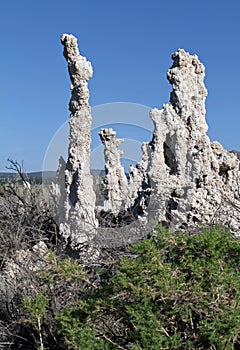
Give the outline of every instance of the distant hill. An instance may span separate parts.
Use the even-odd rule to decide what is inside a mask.
[[[44,176],[44,179],[48,179],[53,178],[56,176],[56,172],[54,171],[43,171],[45,172],[40,171],[38,172],[34,172],[26,173],[27,178],[30,180],[42,181],[42,177]],[[16,179],[20,176],[17,173],[13,172],[0,172],[0,180],[3,181],[7,181],[12,179]]]
[[[5,172],[0,172],[0,177],[1,181],[3,179],[11,179],[16,177],[16,174],[15,173]]]
[[[56,176],[56,171],[39,171],[37,172],[31,172],[26,174],[28,179],[30,180],[34,180],[38,182],[42,182],[42,178],[44,178],[44,180],[50,180],[55,178]],[[18,178],[19,177],[17,173],[13,172],[0,172],[0,181],[4,182],[9,180]],[[104,176],[105,173],[104,170],[98,169],[91,169],[91,174],[94,176]]]

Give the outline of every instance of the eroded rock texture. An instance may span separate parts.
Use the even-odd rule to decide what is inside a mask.
[[[67,59],[69,75],[72,83],[72,96],[69,104],[69,108],[71,113],[69,122],[70,128],[68,158],[64,171],[65,177],[65,193],[63,193],[59,204],[63,203],[63,208],[60,208],[61,218],[60,231],[65,238],[69,238],[73,244],[86,242],[93,237],[96,232],[97,225],[97,221],[95,217],[95,194],[93,190],[93,181],[90,172],[90,158],[91,128],[92,118],[89,103],[89,98],[88,81],[92,76],[93,72],[91,63],[87,61],[85,57],[81,56],[78,49],[77,40],[73,35],[63,34],[61,40],[64,47],[64,57]]]
[[[100,138],[104,146],[105,168],[105,175],[103,179],[103,193],[105,198],[103,211],[110,211],[114,214],[118,214],[122,210],[126,209],[126,202],[128,194],[128,183],[120,158],[123,153],[123,151],[119,149],[119,145],[125,140],[116,138],[116,132],[111,129],[103,128],[99,133]]]
[[[227,152],[218,142],[211,142],[206,134],[208,128],[205,118],[205,102],[207,91],[204,84],[205,68],[196,55],[192,55],[180,49],[172,55],[173,63],[167,74],[172,90],[169,103],[165,104],[161,110],[151,109],[150,116],[154,124],[153,141],[142,144],[142,159],[136,167],[131,166],[127,178],[121,165],[119,145],[124,141],[116,138],[116,133],[111,129],[102,129],[99,134],[105,149],[106,173],[103,179],[105,200],[103,208],[95,208],[95,197],[90,169],[91,115],[88,102],[89,94],[87,82],[92,75],[92,65],[79,54],[76,39],[71,35],[63,35],[64,55],[68,63],[69,74],[72,82],[72,96],[69,106],[71,112],[70,121],[69,155],[67,163],[61,162],[58,176],[61,180],[63,171],[65,175],[65,186],[61,185],[61,194],[60,205],[63,219],[60,226],[62,234],[74,243],[81,243],[96,235],[98,223],[94,212],[106,211],[112,214],[109,218],[119,217],[120,212],[132,213],[134,220],[147,223],[163,223],[175,230],[193,226],[197,223],[211,224],[219,222],[232,229],[235,233],[239,233],[240,224],[239,175],[239,161],[235,154]],[[122,219],[120,224],[125,225]]]
[[[153,140],[144,146],[143,166],[150,179],[152,192],[149,210],[156,222],[163,222],[175,229],[181,228],[201,222],[206,223],[221,222],[225,225],[238,230],[240,225],[239,214],[240,205],[238,184],[239,178],[239,163],[235,155],[229,153],[217,142],[211,142],[206,134],[208,128],[205,118],[205,100],[207,93],[204,83],[205,69],[196,55],[193,56],[181,49],[172,56],[173,64],[168,72],[167,77],[173,88],[170,97],[170,102],[163,106],[162,110],[153,109],[150,114],[154,124]]]

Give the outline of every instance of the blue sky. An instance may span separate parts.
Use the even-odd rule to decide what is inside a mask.
[[[193,1],[187,0],[150,0],[146,1],[128,0],[115,1],[111,0],[70,0],[0,0],[0,45],[1,49],[0,66],[0,171],[4,171],[9,157],[24,162],[26,170],[31,171],[41,170],[44,156],[50,141],[56,131],[69,117],[68,104],[70,96],[70,85],[66,63],[62,55],[62,47],[60,37],[62,33],[71,33],[78,37],[80,51],[93,63],[94,75],[89,84],[91,93],[90,102],[92,106],[113,102],[128,102],[161,108],[162,104],[169,101],[170,86],[166,78],[166,72],[172,63],[171,54],[179,48],[183,48],[193,54],[197,54],[206,67],[206,77],[205,81],[209,94],[207,100],[207,121],[211,140],[219,140],[226,149],[240,149],[239,131],[240,127],[239,109],[240,93],[240,71],[238,62],[240,55],[240,0],[210,0]]]

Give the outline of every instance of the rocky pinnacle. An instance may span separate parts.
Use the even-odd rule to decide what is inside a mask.
[[[142,144],[142,160],[135,166],[130,166],[128,177],[125,175],[121,160],[121,151],[118,146],[124,141],[116,138],[116,132],[111,129],[102,129],[99,135],[104,146],[105,164],[105,175],[102,179],[104,199],[103,207],[96,207],[96,196],[93,189],[93,180],[90,172],[91,116],[89,101],[88,81],[92,76],[92,65],[78,51],[77,40],[74,36],[64,34],[61,39],[72,85],[72,95],[69,105],[70,113],[70,130],[68,156],[66,164],[61,160],[58,171],[60,190],[60,233],[71,242],[72,246],[89,241],[99,233],[98,221],[94,214],[100,215],[107,220],[115,219],[115,225],[117,230],[116,218],[120,218],[119,222],[130,232],[128,224],[124,222],[125,214],[131,217],[131,227],[137,232],[139,222],[156,225],[160,223],[170,227],[174,230],[184,229],[195,226],[199,223],[208,224],[221,223],[239,235],[240,225],[240,188],[239,161],[235,155],[225,150],[219,142],[210,142],[207,132],[205,101],[207,92],[204,82],[205,68],[196,55],[192,55],[181,48],[172,55],[173,63],[167,74],[167,78],[172,86],[169,102],[163,105],[162,109],[151,109],[150,116],[154,125],[152,141]],[[110,227],[107,222],[102,225],[101,216],[99,216],[99,226]]]
[[[218,142],[211,142],[206,134],[208,128],[205,118],[205,102],[207,91],[204,84],[205,68],[196,55],[192,55],[180,48],[176,53],[172,54],[173,64],[167,75],[168,79],[172,86],[169,103],[164,105],[161,110],[155,109],[149,112],[154,124],[153,140],[145,148],[150,156],[145,167],[151,181],[152,193],[150,205],[153,206],[149,212],[154,213],[156,222],[162,222],[171,226],[174,230],[196,225],[197,222],[208,223],[221,223],[236,230],[240,229],[239,211],[240,205],[238,189],[239,173],[239,163],[235,155],[228,153]]]
[[[68,158],[65,169],[65,196],[62,220],[60,227],[60,231],[65,238],[69,238],[72,243],[83,243],[91,239],[96,232],[97,225],[97,221],[95,217],[95,194],[93,188],[93,182],[90,170],[90,155],[91,133],[91,127],[92,121],[91,112],[88,100],[89,100],[88,80],[92,77],[93,71],[91,63],[87,61],[85,57],[81,56],[78,49],[77,40],[73,35],[63,34],[61,40],[64,47],[63,54],[68,64],[68,70],[72,85],[71,88],[71,99],[69,105],[69,109],[71,113],[69,122],[70,128]]]
[[[103,179],[103,191],[105,195],[104,208],[105,211],[110,211],[114,214],[118,214],[122,210],[126,209],[125,207],[127,203],[126,199],[128,194],[128,182],[124,170],[123,165],[122,167],[120,157],[124,151],[118,149],[119,145],[125,140],[116,138],[116,132],[111,129],[103,128],[99,133],[100,138],[104,146],[105,166],[105,176]]]

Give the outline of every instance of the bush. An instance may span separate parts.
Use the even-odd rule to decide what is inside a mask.
[[[112,268],[107,269],[97,268],[101,279],[100,285],[79,290],[78,297],[54,315],[55,328],[62,341],[63,349],[157,349],[240,349],[240,343],[239,333],[240,327],[240,308],[239,304],[240,290],[239,264],[240,250],[240,240],[232,237],[230,233],[217,226],[211,230],[203,229],[200,233],[192,235],[183,232],[173,233],[161,227],[150,238],[135,244],[131,249],[132,257],[123,257],[115,268],[116,272],[112,275]],[[67,260],[68,270],[72,276],[76,276],[76,262]],[[65,269],[60,268],[55,276],[55,283],[62,275],[68,276]],[[82,269],[79,276],[83,280],[88,281],[87,274],[83,275]]]
[[[229,231],[225,232],[218,226],[210,230],[205,229],[200,233],[192,236],[186,233],[172,233],[162,228],[158,228],[158,233],[151,238],[135,244],[132,250],[138,257],[134,259],[124,258],[121,262],[117,274],[111,279],[112,291],[107,300],[99,300],[107,313],[118,311],[128,328],[127,344],[132,344],[129,349],[235,349],[240,348],[240,341],[238,337],[240,329],[240,307],[239,303],[240,289],[239,263],[240,251],[240,240],[232,237]]]
[[[11,161],[11,169],[17,171],[17,176],[0,186],[0,238],[1,242],[0,249],[0,346],[1,349],[34,349],[35,338],[39,340],[35,329],[31,330],[28,323],[22,322],[24,318],[24,310],[20,306],[25,296],[31,299],[40,293],[42,289],[37,289],[38,285],[35,270],[39,269],[45,263],[44,258],[40,250],[41,246],[52,247],[55,243],[58,236],[58,230],[57,226],[53,220],[43,198],[41,187],[29,182],[26,176],[22,171],[21,166],[16,162]]]
[[[100,251],[98,264],[90,266],[87,262],[82,266],[76,253],[76,260],[67,256],[67,251],[61,251],[53,244],[49,244],[54,227],[47,210],[36,198],[35,191],[23,194],[13,183],[2,189],[1,198],[0,232],[2,241],[0,256],[2,271],[0,282],[1,296],[0,319],[0,347],[7,349],[56,349],[60,350],[101,349],[111,350],[120,349],[217,349],[221,350],[240,349],[240,305],[240,278],[239,274],[240,240],[219,226],[209,229],[204,228],[194,234],[183,232],[174,233],[162,227],[158,227],[147,239],[135,243],[129,250],[121,251],[122,258],[117,258],[117,251]],[[44,241],[56,251],[48,250],[47,254],[38,258],[43,260],[43,265],[31,271],[19,263],[18,269],[13,270],[12,287],[4,274],[5,265],[16,266],[11,262],[17,254],[29,250],[29,258],[35,255],[34,246],[40,241]],[[79,257],[82,262],[84,254],[79,251]],[[8,298],[2,293],[6,289]],[[107,253],[107,259],[101,259]]]

